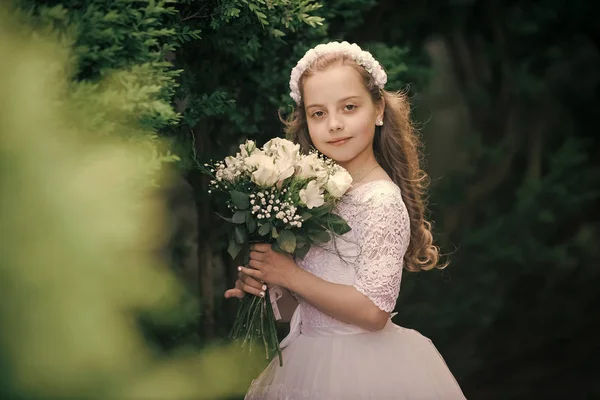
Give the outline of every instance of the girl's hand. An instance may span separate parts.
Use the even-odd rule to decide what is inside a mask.
[[[268,286],[258,281],[243,273],[244,272],[238,272],[238,279],[236,280],[234,288],[227,290],[224,295],[226,299],[227,298],[236,297],[240,299],[244,297],[246,292],[256,296],[263,297]]]
[[[251,246],[250,259],[249,266],[253,268],[242,267],[238,267],[239,271],[259,281],[289,289],[290,283],[293,282],[293,277],[300,269],[294,261],[291,255],[284,254],[273,251],[270,244],[256,244]]]

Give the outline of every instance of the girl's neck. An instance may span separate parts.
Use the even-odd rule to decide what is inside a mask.
[[[378,167],[379,165],[375,158],[373,154],[369,155],[366,155],[366,157],[358,157],[346,163],[339,164],[347,170],[352,177],[354,182],[357,182],[363,180],[367,174],[368,174]]]

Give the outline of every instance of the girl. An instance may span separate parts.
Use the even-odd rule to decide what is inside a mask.
[[[396,305],[403,268],[411,271],[428,270],[438,266],[438,248],[433,245],[430,225],[424,218],[423,194],[426,187],[426,176],[419,167],[418,140],[410,122],[408,103],[403,95],[383,90],[387,79],[383,69],[373,57],[355,44],[333,42],[310,49],[292,71],[290,83],[291,95],[298,107],[286,123],[288,135],[306,151],[314,147],[347,169],[353,179],[353,185],[338,206],[337,212],[348,222],[353,230],[323,247],[313,246],[302,261],[271,251],[269,244],[253,245],[249,265],[239,268],[239,276],[234,289],[227,290],[225,297],[242,297],[246,293],[263,297],[268,284],[275,300],[273,308],[283,321],[291,321],[290,333],[282,342],[284,365],[275,359],[251,385],[245,399],[325,399],[329,400],[372,399],[464,399],[463,393],[431,341],[414,330],[403,328],[392,323],[390,313]]]

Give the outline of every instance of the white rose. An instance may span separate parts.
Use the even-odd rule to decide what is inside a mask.
[[[273,138],[265,144],[263,148],[267,154],[273,156],[277,159],[288,159],[295,163],[299,156],[300,146],[288,140],[280,138]]]
[[[350,174],[345,170],[339,170],[334,174],[330,177],[326,184],[326,188],[329,193],[335,198],[339,198],[343,196],[350,187],[352,183],[352,178]]]
[[[301,157],[297,163],[298,171],[298,176],[302,178],[311,178],[316,176],[316,166],[320,164],[318,157],[316,153],[312,153],[306,156]]]
[[[321,189],[315,180],[309,182],[305,189],[300,190],[299,195],[302,202],[310,209],[314,207],[318,207],[324,204],[324,196]]]
[[[272,186],[277,182],[279,178],[279,174],[272,160],[268,158],[268,162],[261,163],[258,167],[258,169],[252,173],[251,180],[258,185],[264,187],[268,187]]]
[[[281,182],[286,179],[290,177],[294,174],[295,170],[295,161],[288,158],[280,158],[275,163],[275,167],[278,172],[279,176],[279,181]]]
[[[270,157],[257,151],[248,157],[244,159],[244,163],[249,167],[252,168],[256,168],[263,164],[268,163],[273,164],[273,159]]]
[[[312,153],[306,156],[302,156],[298,161],[296,165],[299,178],[317,178],[317,181],[321,186],[324,185],[328,178],[328,172],[323,162],[316,153]]]
[[[327,170],[323,167],[319,167],[315,172],[315,176],[320,186],[323,186],[327,182],[329,174]]]

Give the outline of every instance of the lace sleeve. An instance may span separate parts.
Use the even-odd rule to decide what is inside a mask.
[[[366,205],[365,213],[361,215],[360,228],[357,233],[358,234],[361,251],[356,261],[356,275],[354,283],[354,287],[368,298],[383,311],[390,312],[394,309],[399,292],[403,265],[403,259],[410,237],[410,227],[408,215],[400,193],[396,191],[390,192],[384,191],[380,193],[372,193]]]

